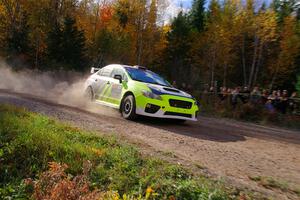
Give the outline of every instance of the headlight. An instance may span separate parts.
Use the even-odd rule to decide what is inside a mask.
[[[162,97],[159,95],[157,95],[149,91],[147,91],[143,90],[142,93],[145,97],[153,99],[162,100]]]

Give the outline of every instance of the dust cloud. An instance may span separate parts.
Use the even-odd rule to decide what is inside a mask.
[[[85,97],[84,92],[84,84],[89,74],[84,74],[76,72],[68,71],[43,72],[35,70],[24,70],[18,71],[12,70],[12,68],[5,63],[0,60],[0,89],[20,93],[29,94],[33,96],[51,101],[60,104],[76,107],[87,110],[91,112],[99,113],[104,114],[115,115],[116,112],[113,112],[111,109],[100,106],[96,106],[95,104],[91,104]]]

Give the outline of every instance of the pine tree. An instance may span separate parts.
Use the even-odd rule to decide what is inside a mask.
[[[205,5],[206,1],[204,0],[194,0],[193,3],[191,13],[191,22],[193,27],[196,28],[197,31],[200,32],[204,30],[205,22]]]
[[[182,12],[181,11],[173,21],[171,25],[171,31],[167,35],[167,47],[166,49],[168,58],[168,65],[169,69],[167,70],[170,74],[172,79],[180,82],[184,82],[189,80],[191,66],[189,62],[190,58],[189,57],[189,52],[191,48],[191,28],[189,20],[187,15]]]
[[[83,70],[82,67],[85,61],[85,39],[84,32],[80,30],[77,28],[75,19],[72,18],[68,16],[65,19],[64,24],[64,28],[62,36],[63,41],[62,42],[62,48],[63,62],[68,65],[72,69],[79,70]]]
[[[62,62],[62,41],[63,43],[62,36],[62,29],[60,25],[59,24],[55,24],[53,28],[49,31],[47,39],[47,52],[48,58],[51,62],[55,62],[58,63]],[[52,66],[55,67],[59,67],[57,66]]]
[[[16,26],[13,26],[12,25],[10,34],[8,35],[7,42],[7,49],[9,54],[14,55],[27,54],[29,50],[28,28],[27,19],[27,15],[25,14],[23,14],[20,21]]]
[[[56,24],[54,28],[49,32],[48,39],[48,55],[49,59],[55,61],[59,65],[63,66],[52,66],[55,67],[62,67],[66,69],[72,69],[80,71],[83,70],[83,65],[85,62],[85,39],[84,32],[77,28],[75,19],[71,18],[72,17],[67,16],[64,21],[64,25],[63,26]]]

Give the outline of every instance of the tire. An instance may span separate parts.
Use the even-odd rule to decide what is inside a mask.
[[[136,110],[136,106],[135,99],[133,95],[128,95],[124,97],[122,101],[121,111],[122,117],[129,120],[133,120],[137,118]]]
[[[94,100],[94,94],[92,88],[89,86],[85,91],[85,97],[89,102],[93,102]]]

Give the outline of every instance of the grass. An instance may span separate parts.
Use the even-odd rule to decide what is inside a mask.
[[[256,182],[258,182],[258,183],[266,188],[273,189],[271,188],[276,188],[281,190],[284,191],[288,191],[289,187],[287,183],[282,181],[276,180],[274,178],[270,177],[254,176],[256,177],[250,177],[250,179]]]
[[[292,192],[299,196],[300,196],[300,189],[298,188],[292,188],[287,182],[280,180],[275,179],[272,177],[252,176],[254,177],[248,177],[252,180],[256,182],[266,188],[271,189],[278,189],[284,192]]]
[[[109,191],[117,194],[120,199],[126,197],[130,196],[137,199],[143,199],[140,197],[150,198],[146,191],[155,191],[155,195],[152,199],[207,199],[218,200],[238,198],[238,194],[234,194],[226,187],[222,183],[210,180],[204,177],[192,176],[188,171],[177,165],[171,164],[155,158],[142,156],[136,148],[128,144],[121,143],[114,137],[101,137],[93,133],[84,131],[56,121],[56,120],[37,114],[29,112],[24,109],[6,105],[0,105],[0,199],[30,199],[36,188],[28,187],[25,181],[29,178],[38,182],[42,178],[49,168],[49,162],[63,163],[67,165],[66,171],[67,175],[65,179],[70,180],[74,177],[84,173],[84,165],[88,160],[92,167],[87,175],[90,190]]]

